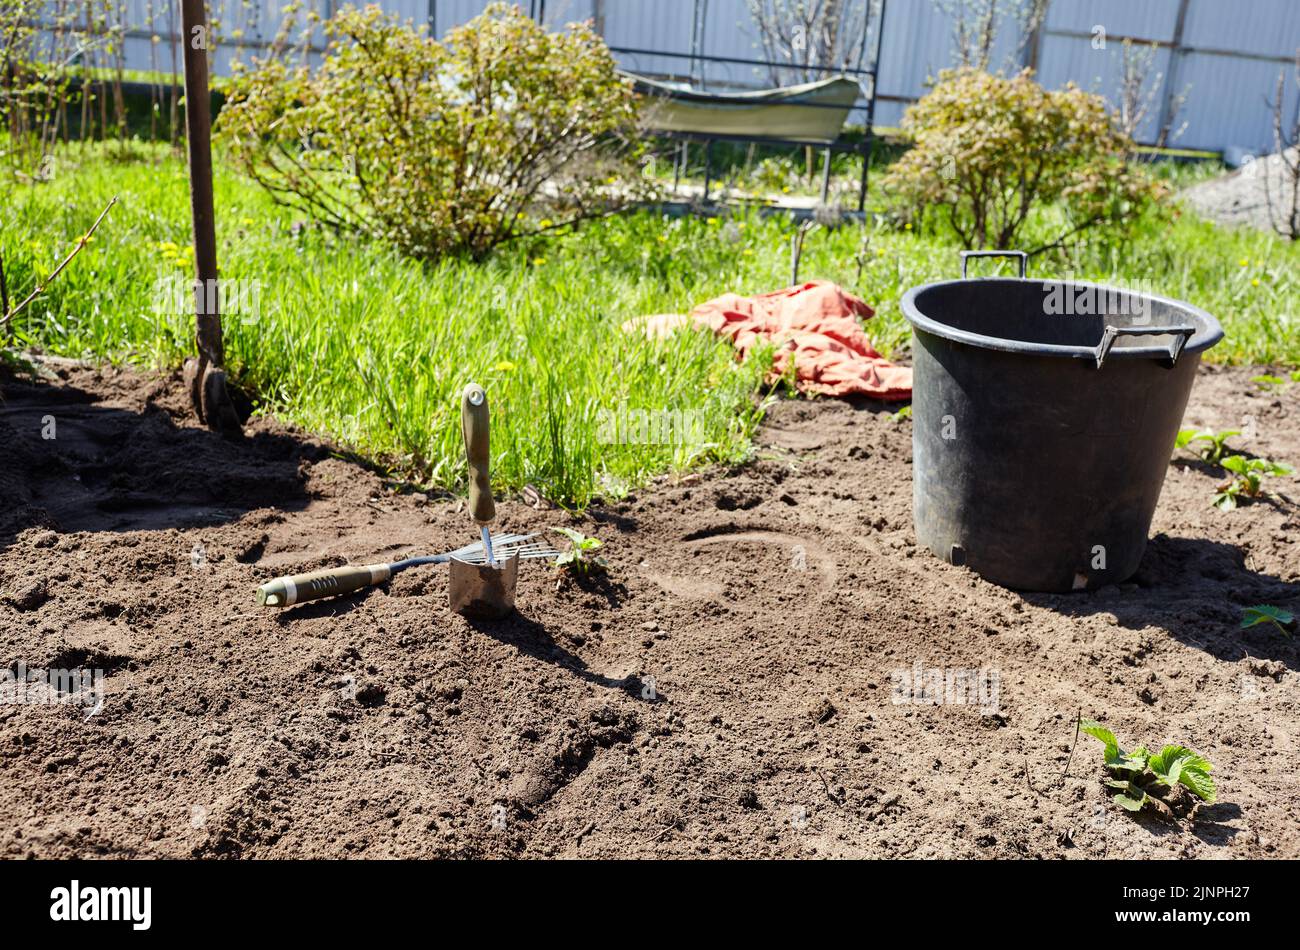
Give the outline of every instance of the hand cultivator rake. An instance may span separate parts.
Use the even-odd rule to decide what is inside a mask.
[[[536,534],[491,536],[488,525],[496,518],[489,476],[489,410],[485,392],[476,384],[468,385],[461,397],[462,431],[466,446],[470,480],[469,508],[473,522],[480,527],[481,540],[440,555],[414,557],[388,563],[333,568],[272,580],[257,588],[257,603],[263,606],[286,607],[312,600],[354,592],[386,581],[399,571],[420,565],[450,563],[449,592],[451,609],[470,617],[502,617],[513,611],[519,559],[554,558],[561,553],[538,538]]]
[[[258,605],[274,607],[287,607],[313,600],[350,593],[384,582],[400,571],[417,566],[446,563],[454,559],[473,565],[487,565],[487,557],[481,540],[452,551],[436,555],[412,557],[394,562],[332,568],[289,577],[279,577],[260,586],[256,593]],[[505,534],[492,539],[494,553],[498,562],[515,557],[528,559],[557,557],[561,553],[534,534]]]

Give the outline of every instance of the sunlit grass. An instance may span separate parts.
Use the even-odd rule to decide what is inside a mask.
[[[485,384],[493,403],[495,480],[506,490],[533,483],[553,498],[576,505],[627,489],[662,471],[748,457],[763,365],[738,366],[729,346],[690,332],[652,343],[620,326],[640,314],[683,311],[724,291],[757,292],[785,286],[789,277],[790,219],[749,212],[730,218],[670,217],[646,211],[601,221],[533,243],[507,246],[483,264],[453,261],[421,266],[385,248],[309,227],[218,162],[216,204],[222,277],[255,282],[260,290],[258,314],[226,318],[227,362],[264,408],[432,486],[457,487],[464,478],[455,396],[471,378]],[[192,275],[187,185],[182,161],[164,148],[138,147],[132,162],[77,148],[61,158],[53,182],[17,188],[0,212],[0,234],[11,292],[26,288],[68,250],[114,193],[121,199],[88,248],[15,328],[20,343],[57,353],[173,369],[192,349],[192,317],[153,313],[157,280]],[[1217,228],[1188,213],[1171,221],[1146,218],[1129,237],[1097,231],[1084,244],[1034,257],[1030,276],[1065,276],[1138,286],[1200,305],[1222,320],[1228,335],[1208,359],[1300,366],[1300,246],[1260,232]],[[897,304],[907,287],[958,275],[958,248],[947,236],[894,229],[871,217],[866,225],[814,230],[805,243],[800,277],[833,279],[864,297],[879,313],[866,329],[880,351],[904,357],[910,333]],[[609,445],[599,441],[600,413],[621,409],[688,413],[702,423],[702,445]],[[1059,233],[1061,223],[1051,211],[1032,220],[1022,246],[1035,247]]]

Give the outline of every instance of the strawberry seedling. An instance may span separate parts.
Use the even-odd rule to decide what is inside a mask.
[[[1294,623],[1295,619],[1292,613],[1276,606],[1261,604],[1245,608],[1240,628],[1247,629],[1263,623],[1270,623],[1282,634],[1287,637],[1291,636],[1290,628]]]
[[[571,548],[556,559],[556,566],[574,578],[584,578],[596,572],[604,571],[607,566],[604,560],[589,553],[603,546],[603,542],[594,537],[588,537],[573,529],[560,527],[550,529],[565,536],[571,543]]]
[[[1207,759],[1184,745],[1166,745],[1158,753],[1152,753],[1142,746],[1127,752],[1121,749],[1114,734],[1095,720],[1080,719],[1081,731],[1101,741],[1104,746],[1104,762],[1108,777],[1104,783],[1112,794],[1112,800],[1125,810],[1136,813],[1148,808],[1167,817],[1174,817],[1176,807],[1182,814],[1191,810],[1186,805],[1188,793],[1207,803],[1214,803],[1217,789],[1209,773],[1213,767]]]
[[[1207,442],[1208,444],[1198,450],[1197,454],[1205,461],[1212,464],[1218,464],[1224,456],[1229,447],[1226,444],[1227,439],[1241,434],[1240,430],[1225,430],[1216,434],[1213,430],[1182,429],[1177,433],[1175,448],[1186,448],[1197,442]]]
[[[1236,509],[1242,498],[1256,499],[1264,495],[1263,480],[1265,476],[1289,475],[1293,471],[1290,466],[1262,458],[1248,458],[1239,454],[1225,457],[1220,463],[1225,470],[1233,473],[1233,477],[1218,486],[1212,504],[1224,511]]]

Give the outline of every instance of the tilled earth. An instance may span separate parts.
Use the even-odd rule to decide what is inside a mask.
[[[911,423],[875,403],[785,401],[773,408],[751,465],[672,479],[590,512],[576,526],[604,540],[609,575],[579,586],[538,561],[521,566],[518,615],[504,622],[470,622],[448,611],[445,569],[414,568],[366,595],[275,611],[254,606],[253,587],[275,575],[450,549],[475,539],[462,503],[403,491],[302,433],[260,418],[240,445],[221,441],[187,420],[177,380],[59,364],[45,383],[5,379],[0,421],[0,667],[102,670],[102,708],[94,690],[0,702],[0,855],[11,857],[863,856],[868,857],[1300,857],[1296,641],[1267,626],[1239,630],[1242,607],[1265,602],[1300,612],[1300,516],[1295,478],[1274,480],[1279,497],[1224,513],[1208,506],[1218,475],[1184,453],[1171,464],[1143,567],[1130,583],[1088,594],[1014,594],[917,549],[911,526]],[[1215,762],[1220,801],[1178,824],[1120,812],[1101,787],[1100,744],[1074,735],[1079,711],[1108,723],[1126,746],[1185,742]],[[1247,428],[1243,449],[1300,463],[1300,385],[1266,394],[1248,379],[1260,370],[1203,368],[1186,424]],[[977,670],[970,692],[951,691],[942,705],[900,701],[900,675]],[[576,522],[509,498],[498,504],[502,531]]]

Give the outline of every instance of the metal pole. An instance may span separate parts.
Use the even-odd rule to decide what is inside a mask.
[[[830,148],[826,148],[824,154],[823,171],[821,187],[821,203],[824,207],[828,201],[830,176],[831,170],[832,153]]]
[[[705,174],[703,198],[703,202],[707,203],[709,199],[709,195],[711,179],[711,155],[713,140],[710,139],[705,142]]]
[[[428,0],[428,14],[429,34],[431,38],[437,39],[438,35],[437,30],[437,4],[436,0]]]
[[[863,141],[863,149],[858,211],[864,212],[868,182],[874,121],[874,112],[877,96],[883,36],[886,19],[887,0],[880,0],[880,10],[871,73],[871,94],[868,102]]]

